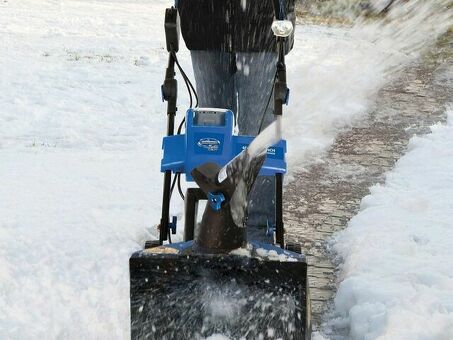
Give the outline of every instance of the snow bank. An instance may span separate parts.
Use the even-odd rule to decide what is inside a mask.
[[[450,107],[448,125],[437,125],[432,128],[432,134],[425,137],[416,137],[411,140],[409,151],[397,164],[395,169],[387,175],[385,186],[373,186],[370,195],[363,199],[360,213],[351,220],[347,229],[339,234],[334,241],[333,248],[344,261],[341,266],[340,283],[335,300],[335,315],[327,324],[335,330],[345,328],[352,339],[453,339],[453,125],[453,111]]]
[[[80,339],[129,338],[129,291],[128,260],[132,251],[140,249],[139,241],[151,237],[148,230],[155,219],[152,213],[158,211],[159,202],[153,200],[161,193],[151,174],[155,166],[147,152],[120,152],[110,153],[32,149],[27,152],[7,151],[0,152],[0,338],[5,339]]]
[[[160,87],[166,62],[162,24],[167,1],[39,1],[26,0],[0,2],[0,142],[0,339],[127,339],[130,335],[128,258],[154,233],[160,210],[161,176],[159,171],[161,139],[165,126],[165,108],[160,99]]]

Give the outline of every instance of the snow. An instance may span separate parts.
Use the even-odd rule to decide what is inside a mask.
[[[84,338],[128,338],[128,259],[132,251],[140,249],[138,241],[150,236],[146,228],[153,220],[152,211],[157,212],[159,203],[152,199],[161,193],[149,174],[154,166],[146,152],[110,153],[72,151],[32,150],[27,152],[1,151],[0,156],[0,194],[1,199],[0,258],[0,337],[17,339],[26,338]],[[143,166],[137,167],[139,160]]]
[[[256,137],[248,147],[247,150],[248,155],[252,158],[266,153],[267,149],[271,147],[275,144],[279,142],[283,137],[282,130],[282,117],[278,116],[275,121],[268,126]]]
[[[215,334],[211,336],[207,338],[205,339],[207,340],[230,340],[229,338],[221,334]]]
[[[286,251],[282,254],[278,254],[275,250],[270,250],[262,248],[258,248],[256,252],[258,256],[262,258],[266,258],[271,261],[288,262],[295,262],[298,260],[297,259],[293,257],[290,253]]]
[[[251,257],[252,253],[251,254],[252,249],[253,249],[251,244],[247,244],[247,246],[240,248],[234,250],[229,253],[232,255],[234,255],[246,257]]]
[[[387,175],[385,185],[378,185],[371,188],[371,194],[363,199],[360,213],[351,220],[347,229],[339,234],[333,242],[333,249],[342,259],[339,288],[335,300],[335,308],[326,327],[335,330],[346,329],[351,339],[453,339],[453,333],[453,106],[448,109],[448,124],[432,126],[432,134],[422,137],[414,137],[410,143],[409,152],[397,162],[396,168]]]
[[[166,2],[153,1],[151,6],[147,1],[122,2],[106,1],[40,1],[0,2],[0,32],[2,51],[0,57],[0,234],[0,339],[79,339],[129,338],[129,292],[128,259],[154,233],[160,211],[161,177],[159,171],[161,137],[165,127],[165,108],[159,97],[166,57],[163,50],[162,17]]]
[[[159,222],[162,178],[159,171],[161,139],[166,127],[165,105],[159,97],[167,58],[162,27],[164,10],[171,2],[162,0],[23,0],[19,1],[5,0],[0,3],[0,152],[0,338],[5,339],[122,339],[130,337],[128,258],[133,251],[141,248],[144,242],[157,234],[155,225]],[[437,16],[435,28],[428,9],[387,27],[375,24],[359,25],[354,28],[297,27],[296,49],[288,57],[289,83],[292,89],[292,101],[286,116],[285,131],[290,141],[290,166],[304,166],[315,160],[329,146],[339,129],[364,113],[381,85],[415,57],[446,27],[444,16]],[[178,58],[191,78],[189,52],[182,48]],[[182,200],[173,200],[172,213],[181,217]],[[189,101],[181,86],[180,118]]]
[[[451,27],[451,11],[446,10],[447,1],[443,0],[429,1],[411,0],[390,13],[386,19],[381,21],[357,21],[351,29],[316,26],[298,26],[296,33],[296,48],[288,55],[288,84],[291,89],[290,104],[286,113],[283,130],[288,142],[288,160],[290,172],[299,171],[312,163],[321,161],[324,152],[332,143],[339,130],[349,126],[362,117],[372,105],[379,89],[387,82],[399,75],[404,68],[419,57],[421,52],[435,42],[437,36]]]
[[[260,243],[252,242],[253,243],[248,243],[245,247],[239,248],[232,251],[228,254],[239,256],[248,257],[252,257],[256,258],[260,260],[264,260],[280,262],[298,262],[299,258],[289,251],[280,249],[280,250],[270,248]]]

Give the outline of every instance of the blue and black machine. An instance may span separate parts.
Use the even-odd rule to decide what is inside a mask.
[[[239,136],[234,134],[234,113],[228,109],[206,108],[189,108],[176,132],[175,119],[177,108],[177,82],[175,78],[175,66],[179,69],[188,88],[196,92],[179,64],[177,57],[179,46],[179,20],[177,8],[166,9],[165,28],[169,59],[162,91],[163,98],[167,103],[167,136],[162,140],[163,155],[161,167],[164,177],[162,212],[159,228],[159,239],[146,242],[144,249],[133,254],[130,259],[131,339],[201,339],[220,334],[231,339],[309,339],[311,335],[309,297],[306,259],[298,245],[285,242],[283,218],[283,177],[286,172],[286,141],[281,140],[256,152],[259,136]],[[257,177],[262,175],[276,177],[275,221],[269,221],[267,231],[269,242],[261,242],[247,239],[247,198]],[[277,40],[278,60],[273,92],[274,98],[274,112],[278,121],[283,112],[283,105],[287,103],[289,91],[286,84],[285,41],[292,24],[277,15],[272,28]],[[181,242],[172,242],[171,236],[177,233],[177,218],[170,215],[170,203],[176,186],[184,202],[184,224]],[[182,175],[191,184],[183,194],[180,184]],[[200,220],[198,214],[200,200],[207,202]]]

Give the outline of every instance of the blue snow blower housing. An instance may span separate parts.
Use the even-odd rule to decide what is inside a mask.
[[[212,162],[217,164],[222,167],[239,154],[251,143],[254,138],[253,136],[240,136],[234,135],[234,116],[232,111],[224,109],[200,108],[195,109],[189,109],[186,114],[186,133],[178,135],[164,137],[162,146],[163,150],[163,158],[161,164],[161,172],[170,171],[174,173],[185,173],[187,181],[193,181],[191,171],[197,167],[207,162]],[[269,176],[277,174],[285,174],[287,167],[285,159],[286,149],[286,141],[282,140],[267,150],[267,156],[259,174],[265,176]]]

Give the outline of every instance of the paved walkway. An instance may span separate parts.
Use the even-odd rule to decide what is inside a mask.
[[[429,127],[435,123],[445,121],[445,103],[453,98],[453,87],[445,69],[453,66],[452,50],[453,34],[449,34],[440,42],[435,50],[407,69],[399,79],[384,87],[379,93],[374,110],[354,127],[338,136],[334,144],[325,156],[325,162],[311,167],[308,172],[296,174],[294,181],[288,184],[285,193],[285,223],[288,240],[300,242],[307,253],[309,264],[309,276],[312,300],[313,322],[315,328],[320,324],[322,313],[328,308],[335,292],[336,283],[335,266],[328,252],[325,241],[330,238],[332,234],[345,228],[348,222],[358,211],[362,198],[368,194],[371,185],[384,182],[386,173],[405,152],[409,139],[415,134],[429,133]]]

